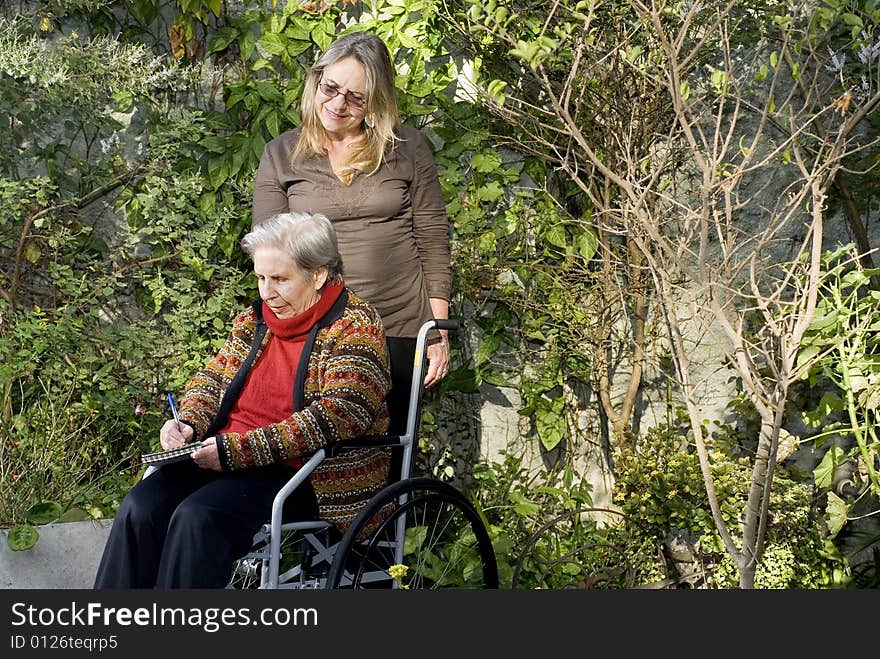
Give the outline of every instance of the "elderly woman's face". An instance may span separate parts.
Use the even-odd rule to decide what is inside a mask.
[[[364,103],[366,99],[366,75],[363,67],[355,58],[344,58],[326,67],[316,90],[315,106],[318,113],[318,117],[324,128],[331,137],[343,138],[360,134],[365,113]]]
[[[327,278],[327,269],[321,269],[317,272],[309,273],[300,270],[285,251],[272,247],[260,247],[254,250],[253,257],[254,272],[257,276],[260,296],[279,318],[291,318],[313,306],[320,298],[320,290]]]

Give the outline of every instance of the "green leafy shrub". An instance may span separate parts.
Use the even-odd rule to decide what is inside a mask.
[[[624,588],[632,578],[631,567],[638,559],[630,553],[632,546],[616,512],[593,508],[589,482],[582,481],[572,468],[531,471],[524,466],[522,457],[505,452],[503,462],[480,462],[474,469],[478,506],[485,518],[497,558],[501,588]]]
[[[232,182],[219,194],[202,183],[191,150],[185,147],[210,130],[197,112],[168,112],[168,103],[194,79],[186,71],[149,53],[143,46],[72,33],[51,44],[34,36],[29,21],[4,23],[0,43],[0,102],[15,108],[16,119],[0,140],[0,383],[0,482],[3,490],[0,524],[23,527],[52,520],[32,512],[42,506],[57,506],[61,516],[111,517],[140,472],[138,454],[158,445],[158,430],[167,413],[163,391],[179,388],[197,365],[201,365],[225,332],[230,315],[255,293],[243,258],[231,258],[248,212],[243,190]],[[35,536],[26,531],[22,536],[29,543]]]
[[[664,541],[672,530],[680,530],[693,540],[694,555],[693,568],[704,572],[709,587],[733,588],[737,586],[737,573],[713,522],[697,454],[688,442],[686,433],[673,424],[652,428],[639,440],[635,454],[617,453],[615,457],[615,482],[614,499],[626,516],[629,531],[634,538],[655,548],[653,554],[663,559],[657,566],[666,576],[677,577],[677,569],[664,548]],[[775,474],[771,496],[770,517],[764,556],[757,569],[755,584],[757,588],[823,588],[844,586],[849,583],[848,567],[829,539],[822,518],[822,511],[816,504],[814,488],[797,474],[780,466]],[[735,456],[729,428],[721,428],[710,443],[712,476],[725,521],[734,528],[742,517],[750,471],[748,458]]]
[[[807,390],[821,392],[821,398],[806,399],[802,417],[808,425],[821,430],[814,438],[814,445],[822,450],[833,436],[842,440],[834,450],[826,450],[822,461],[814,472],[819,487],[832,488],[835,469],[845,463],[855,464],[853,489],[862,495],[880,496],[880,382],[880,291],[872,290],[871,279],[880,277],[880,269],[865,269],[860,263],[851,244],[823,254],[823,276],[819,287],[816,314],[804,337],[797,361]],[[846,516],[828,520],[835,534],[846,523]]]

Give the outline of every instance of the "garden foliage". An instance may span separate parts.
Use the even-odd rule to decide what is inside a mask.
[[[647,350],[667,329],[650,313],[653,283],[620,211],[621,185],[589,159],[571,161],[574,137],[544,92],[572,82],[581,56],[596,56],[588,75],[576,80],[574,124],[602,163],[647,177],[672,118],[660,82],[664,53],[652,27],[638,19],[639,2],[611,1],[547,3],[464,0],[341,0],[337,2],[180,0],[46,0],[19,3],[0,17],[0,292],[0,525],[18,527],[9,540],[18,548],[32,547],[38,523],[112,515],[125,492],[140,475],[137,453],[155,448],[167,391],[177,391],[220,343],[233,313],[256,295],[255,283],[237,242],[249,226],[252,176],[266,141],[299,124],[298,102],[307,68],[336,35],[351,29],[371,30],[386,40],[398,65],[397,94],[404,120],[422,129],[434,148],[451,225],[455,287],[452,311],[476,330],[454,343],[456,364],[443,386],[426,404],[425,471],[466,482],[491,527],[504,584],[519,587],[626,587],[675,574],[662,545],[667,531],[683,528],[700,540],[697,562],[708,585],[731,586],[734,565],[724,560],[686,430],[672,424],[639,437],[634,419],[643,363],[661,358]],[[875,373],[875,324],[841,344],[830,328],[866,322],[871,269],[824,295],[805,349],[821,356],[803,375],[835,391],[804,413],[826,432],[845,430],[854,442],[825,460],[863,464],[860,483],[876,495]],[[823,587],[844,583],[837,555],[825,545],[822,509],[804,476],[787,470],[774,483],[766,568],[758,571],[756,586]],[[479,463],[466,475],[434,432],[448,422],[437,398],[463,396],[462,401],[495,386],[516,390],[523,438],[560,461],[534,473],[510,450],[499,463]],[[866,94],[877,86],[877,3],[821,1],[805,24],[804,41],[824,39],[838,59],[839,93]],[[575,455],[582,446],[609,448],[598,420],[585,421],[590,392],[607,392],[602,404],[613,444],[629,447],[615,462],[617,512],[598,510]],[[737,521],[748,472],[732,444],[714,452],[713,470],[729,522]],[[725,88],[724,73],[697,47],[691,65],[704,88],[676,88],[680,99]],[[768,35],[785,2],[734,2],[735,10],[764,17]],[[624,405],[612,399],[610,381],[627,360],[637,364]],[[666,25],[680,24],[692,3],[664,2]],[[828,488],[831,461],[817,471],[816,488]],[[591,11],[604,18],[589,32],[580,30]],[[673,178],[665,169],[654,182],[663,191]],[[858,207],[846,216],[858,237]],[[845,277],[829,256],[828,277]],[[870,144],[857,158],[871,158]]]

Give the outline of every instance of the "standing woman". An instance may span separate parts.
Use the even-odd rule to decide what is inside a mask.
[[[333,221],[346,269],[346,285],[377,308],[386,329],[393,371],[404,374],[411,372],[417,329],[430,318],[447,319],[452,276],[451,271],[448,220],[433,156],[419,131],[401,124],[396,98],[394,68],[386,44],[374,35],[357,31],[338,38],[309,70],[301,102],[302,125],[271,140],[266,146],[254,181],[253,220],[254,226],[279,213],[291,211],[321,213]],[[433,386],[447,374],[449,365],[449,344],[445,330],[428,342],[425,386]],[[404,412],[410,391],[392,389],[388,402],[393,411]]]

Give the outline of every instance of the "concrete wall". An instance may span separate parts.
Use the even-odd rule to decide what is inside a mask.
[[[35,546],[28,550],[12,552],[7,542],[7,529],[0,529],[0,588],[31,589],[92,589],[97,568],[112,524],[112,519],[50,524],[37,527],[40,537]]]

